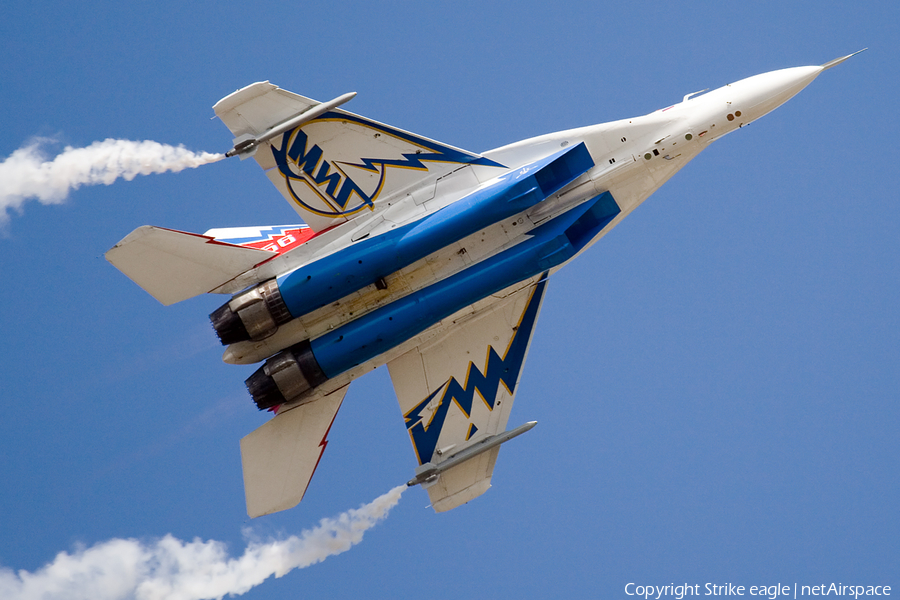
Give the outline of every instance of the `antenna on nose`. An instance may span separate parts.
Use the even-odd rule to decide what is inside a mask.
[[[869,48],[865,48],[849,55],[837,58],[826,63],[821,66],[823,71],[838,65],[845,61],[851,57],[856,55],[868,49]]]
[[[686,102],[692,97],[707,91],[711,88],[706,88],[706,89],[691,93],[685,95],[682,102]]]

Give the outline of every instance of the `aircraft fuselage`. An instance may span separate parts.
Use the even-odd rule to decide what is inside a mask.
[[[490,296],[513,294],[556,270],[595,243],[713,141],[757,119],[789,99],[816,78],[824,67],[797,67],[747,78],[644,116],[540,136],[483,153],[484,157],[506,168],[498,174],[497,165],[468,165],[438,180],[425,194],[408,193],[371,223],[359,218],[334,230],[314,258],[277,279],[288,315],[273,333],[230,344],[222,360],[233,364],[249,364],[270,359],[247,383],[260,407],[300,403],[321,385],[337,389],[362,374],[405,352],[404,342]],[[404,217],[405,205],[413,216],[420,205],[429,203],[430,212],[420,219]],[[259,403],[259,383],[275,396]],[[303,371],[300,384],[287,382],[299,371]],[[296,353],[285,362],[284,350],[290,348]]]

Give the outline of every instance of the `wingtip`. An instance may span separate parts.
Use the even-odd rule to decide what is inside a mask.
[[[834,59],[820,66],[823,71],[831,68],[840,64],[850,58],[867,50],[869,48],[864,48],[860,50],[848,55]]]

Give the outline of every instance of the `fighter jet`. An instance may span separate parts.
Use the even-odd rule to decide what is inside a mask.
[[[149,226],[139,227],[106,253],[108,261],[166,306],[207,292],[233,296],[209,316],[230,364],[262,364],[245,383],[258,409],[272,411],[275,417],[240,441],[248,515],[254,517],[292,508],[302,499],[327,443],[328,433],[352,380],[387,364],[418,465],[409,484],[425,486],[435,512],[450,510],[483,494],[489,487],[500,444],[532,428],[534,421],[507,431],[508,421],[549,278],[603,237],[709,144],[774,110],[848,55],[823,64],[773,71],[685,96],[679,103],[643,116],[543,135],[478,154],[466,151],[340,109],[355,93],[321,103],[259,81],[218,101],[213,110],[235,136],[228,155],[254,159],[305,223],[280,226],[213,229],[202,235]]]

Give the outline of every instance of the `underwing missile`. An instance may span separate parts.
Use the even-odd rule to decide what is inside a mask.
[[[483,441],[452,455],[438,464],[426,463],[415,469],[416,476],[406,484],[409,488],[422,483],[426,485],[435,482],[440,474],[512,439],[530,430],[536,425],[538,421],[530,421],[512,430],[485,438]]]
[[[273,126],[260,135],[255,137],[249,134],[244,139],[238,138],[232,150],[225,153],[226,157],[241,155],[242,159],[253,154],[260,144],[297,127],[320,116],[326,112],[347,102],[358,94],[355,92],[349,92],[329,101],[315,105],[280,123]]]

